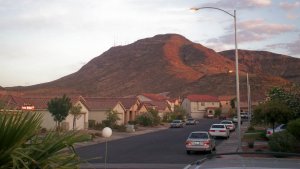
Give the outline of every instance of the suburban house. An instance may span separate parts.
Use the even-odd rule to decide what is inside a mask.
[[[204,116],[209,116],[214,115],[216,109],[220,108],[220,103],[218,98],[214,96],[206,95],[198,95],[194,94],[192,95],[188,95],[183,101],[181,106],[182,106],[192,118],[199,119],[206,117]]]
[[[169,93],[152,94],[154,93],[145,93],[141,94],[137,96],[138,98],[141,102],[154,101],[159,101],[163,102],[163,101],[167,102],[171,111],[174,111],[174,107],[176,106],[180,106],[180,102],[181,102],[180,98],[171,98],[167,97],[167,94]]]
[[[222,114],[226,116],[229,112],[229,111],[231,108],[231,100],[235,99],[237,97],[235,96],[219,96],[218,98],[220,102],[222,110]]]
[[[123,125],[126,123],[125,120],[125,115],[126,109],[119,99],[113,98],[90,97],[89,97],[83,97],[82,100],[85,105],[86,105],[89,112],[89,121],[91,120],[95,122],[96,123],[102,123],[103,120],[106,120],[107,116],[107,112],[112,111],[118,112],[117,113],[119,118],[121,119],[117,121],[118,126],[119,125]]]
[[[1,99],[4,103],[5,104],[4,106],[6,110],[11,111],[16,111],[31,112],[35,113],[36,112],[41,113],[43,117],[42,120],[41,127],[44,128],[49,129],[53,129],[56,127],[56,123],[53,118],[51,114],[47,109],[47,104],[50,100],[54,98],[55,97],[23,97],[25,98],[9,95],[5,96],[2,96]],[[82,106],[80,115],[76,117],[76,129],[80,130],[87,129],[88,125],[88,111],[86,106],[80,101],[81,99],[80,95],[79,97],[73,97],[72,96],[71,101],[73,105],[78,105]],[[67,130],[69,130],[73,129],[73,120],[74,116],[70,114],[66,117],[66,118],[62,123],[62,127]]]
[[[159,94],[148,93],[144,93],[142,94],[137,96],[140,101],[145,105],[148,110],[151,109],[157,110],[159,114],[159,115],[162,119],[164,115],[173,111],[174,109],[175,104],[178,103],[178,100],[176,100],[168,101],[170,100],[165,94],[167,93]]]

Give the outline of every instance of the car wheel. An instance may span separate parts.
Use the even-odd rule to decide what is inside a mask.
[[[191,154],[191,151],[189,150],[186,151],[187,154]]]
[[[213,151],[216,151],[216,146],[214,146]]]

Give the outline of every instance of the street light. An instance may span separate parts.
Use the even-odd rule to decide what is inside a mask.
[[[201,9],[213,9],[221,11],[233,17],[234,19],[234,26],[235,50],[235,60],[236,78],[236,90],[237,102],[237,106],[238,124],[238,147],[237,151],[239,151],[241,147],[241,124],[240,107],[240,101],[239,84],[239,78],[238,57],[237,40],[236,22],[236,11],[235,9],[233,14],[232,14],[222,9],[214,7],[200,7],[198,8],[191,8],[192,11],[197,11]]]
[[[112,129],[108,127],[105,127],[102,131],[102,135],[105,139],[106,144],[105,153],[105,169],[107,168],[107,148],[108,150],[107,145],[108,139],[112,134]]]

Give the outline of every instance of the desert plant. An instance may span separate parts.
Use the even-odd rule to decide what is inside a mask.
[[[76,132],[56,133],[58,132],[49,132],[42,137],[38,135],[42,118],[41,114],[35,113],[16,113],[12,114],[6,113],[0,113],[0,138],[1,142],[0,147],[0,169],[13,168],[47,168],[51,169],[58,168],[77,168],[80,161],[72,145],[76,142],[83,141],[88,139],[87,135],[82,135]],[[67,148],[71,151],[60,151]]]
[[[297,141],[295,137],[291,134],[286,131],[282,131],[284,132],[279,132],[275,133],[271,136],[269,141],[268,143],[271,150],[275,152],[294,152],[295,148],[297,145]]]

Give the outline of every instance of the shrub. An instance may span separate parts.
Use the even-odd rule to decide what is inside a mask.
[[[300,140],[300,118],[297,119],[292,121],[291,121],[288,123],[287,128],[288,132],[292,134],[294,136],[299,140]]]
[[[126,132],[126,126],[124,125],[116,125],[112,128],[118,131],[119,132]]]
[[[96,122],[95,120],[88,120],[88,128],[92,128],[93,130],[94,126],[95,128]]]
[[[275,133],[270,137],[270,139],[268,143],[271,150],[275,152],[294,152],[295,148],[297,144],[297,141],[295,137],[291,134],[286,131],[281,132]]]
[[[248,127],[247,131],[250,132],[255,131],[255,129],[252,125]]]
[[[145,113],[144,113],[138,116],[136,120],[138,123],[139,124],[145,126],[152,126],[153,124],[153,117],[151,113],[147,112]]]
[[[111,111],[113,110],[106,112],[107,117],[105,118],[107,119],[102,121],[102,122],[105,127],[108,127],[113,128],[116,124],[117,126],[117,121],[120,120],[120,119],[117,112],[115,111]]]
[[[221,113],[222,113],[222,109],[219,108],[215,110],[214,117],[220,117]]]

